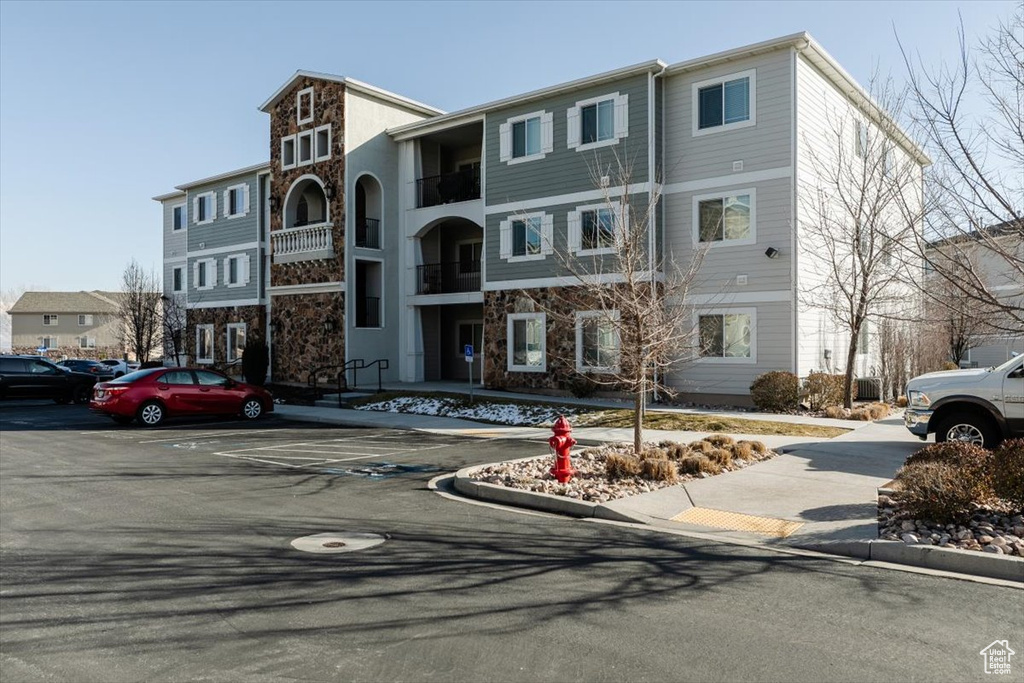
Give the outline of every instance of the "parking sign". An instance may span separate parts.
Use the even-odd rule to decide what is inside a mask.
[[[471,363],[473,360],[474,352],[472,344],[466,344],[464,348],[465,359],[467,363]]]

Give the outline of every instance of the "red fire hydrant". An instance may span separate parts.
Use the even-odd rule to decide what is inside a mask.
[[[572,428],[565,416],[559,416],[552,428],[554,435],[547,441],[556,454],[555,466],[549,471],[561,484],[569,481],[576,472],[572,467],[570,457],[570,451],[577,442],[571,435]]]

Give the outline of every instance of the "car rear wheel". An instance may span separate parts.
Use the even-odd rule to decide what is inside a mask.
[[[261,400],[251,397],[245,400],[242,407],[242,414],[246,419],[253,420],[259,418],[263,413]]]
[[[135,419],[129,416],[113,415],[112,418],[114,422],[120,425],[127,425],[131,423]]]
[[[87,385],[79,385],[73,389],[73,401],[77,404],[84,404],[89,403],[91,397],[92,387]]]
[[[143,404],[139,409],[137,414],[137,418],[142,425],[148,427],[153,427],[157,426],[164,420],[165,414],[164,407],[158,402],[154,401],[150,401]]]
[[[946,441],[969,443],[986,448],[994,448],[1000,440],[997,430],[991,421],[980,415],[968,413],[959,415],[953,415],[943,420],[936,431],[936,443],[948,442]]]

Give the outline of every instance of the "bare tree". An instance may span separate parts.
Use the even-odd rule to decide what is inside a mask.
[[[182,297],[179,295],[161,296],[163,305],[161,332],[165,355],[172,356],[176,365],[181,365],[181,358],[185,353],[185,336],[187,325],[187,309]]]
[[[695,249],[684,263],[675,262],[656,247],[655,231],[659,194],[656,186],[649,191],[631,194],[632,162],[616,153],[608,163],[593,162],[590,168],[593,184],[605,191],[599,208],[582,211],[570,219],[568,245],[545,244],[568,275],[571,285],[550,290],[550,299],[535,302],[563,332],[575,331],[577,343],[564,346],[570,356],[561,359],[564,367],[573,368],[599,387],[631,394],[634,400],[633,431],[634,451],[640,453],[643,442],[643,417],[647,393],[655,391],[672,396],[675,392],[666,382],[668,375],[697,355],[699,344],[687,303],[706,250]],[[517,352],[510,343],[509,353]]]
[[[901,245],[914,240],[923,214],[920,163],[897,143],[906,138],[895,122],[903,107],[903,96],[890,85],[873,80],[876,102],[883,115],[860,110],[849,102],[826,112],[828,125],[821,137],[801,141],[807,147],[812,173],[808,185],[799,195],[801,215],[800,235],[807,257],[801,264],[811,284],[800,293],[803,304],[824,311],[848,337],[844,376],[844,406],[850,408],[856,358],[868,320],[906,316],[910,260]]]
[[[1024,171],[1024,123],[1024,8],[1018,5],[1017,12],[976,45],[967,44],[962,21],[958,31],[959,57],[955,65],[928,70],[900,44],[909,78],[915,123],[936,161],[927,178],[931,208],[928,214],[927,231],[917,236],[916,250],[935,277],[944,281],[938,296],[927,290],[923,293],[940,306],[949,299],[943,295],[951,289],[960,293],[954,303],[964,300],[984,306],[991,313],[989,324],[1010,334],[1024,332]],[[971,104],[974,93],[980,94],[981,107]]]
[[[153,272],[147,272],[133,259],[123,272],[121,290],[117,299],[120,336],[123,348],[140,362],[146,362],[160,341],[160,318],[161,296],[159,290],[159,282]]]
[[[0,294],[0,351],[5,352],[10,352],[12,348],[12,320],[9,311],[12,306],[17,302],[27,289],[23,287],[4,289]]]

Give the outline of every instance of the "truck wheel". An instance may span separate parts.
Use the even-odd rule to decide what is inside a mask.
[[[1000,440],[997,430],[990,420],[977,414],[967,413],[948,417],[941,422],[936,431],[936,443],[957,441],[977,445],[986,448],[994,448]]]
[[[77,404],[85,404],[90,403],[92,386],[80,385],[73,390],[73,401]]]

